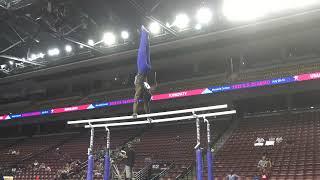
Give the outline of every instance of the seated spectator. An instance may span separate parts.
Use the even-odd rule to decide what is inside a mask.
[[[51,169],[48,165],[45,169],[45,171],[50,172],[51,172]]]
[[[14,166],[11,170],[12,174],[16,174],[16,172],[17,168],[15,167]]]
[[[14,150],[12,150],[11,154],[14,155],[16,155],[17,152]]]
[[[268,138],[270,139],[265,141],[265,146],[274,146],[275,144],[275,139],[277,138],[272,137],[270,138]]]
[[[58,179],[67,179],[68,177],[67,176],[71,169],[70,170],[70,166],[69,162],[68,162],[63,169],[60,170],[59,169],[57,173]]]
[[[43,169],[47,168],[46,167],[44,163],[41,163],[39,167],[40,170]]]
[[[226,176],[226,180],[235,180],[239,179],[239,176],[235,174],[233,170],[231,170],[229,175]]]
[[[71,170],[71,163],[68,162],[65,167],[65,170],[68,174]]]
[[[253,180],[260,180],[260,178],[258,174],[256,174],[253,178]]]
[[[11,149],[9,149],[7,154],[10,154],[11,155],[13,150]]]
[[[261,180],[268,180],[269,178],[268,177],[264,172],[261,177]]]
[[[178,135],[177,134],[175,141],[176,143],[180,143],[181,141],[181,137]]]
[[[270,158],[266,158],[267,164],[266,162],[266,166],[262,173],[263,174],[267,176],[269,176],[271,172],[272,166],[272,162]]]
[[[74,171],[77,175],[81,170],[81,164],[80,160],[76,160],[78,161],[75,161],[75,166],[73,168],[73,173]]]
[[[33,164],[34,166],[38,166],[39,164],[37,160],[35,160]]]
[[[272,167],[272,162],[270,158],[267,158],[267,165],[266,167],[269,171]]]
[[[276,143],[280,143],[284,140],[283,139],[282,137],[278,137],[277,139],[276,137]]]
[[[34,170],[38,170],[39,168],[39,164],[37,160],[35,160],[33,164],[33,168]]]
[[[254,145],[255,146],[263,146],[265,142],[266,141],[262,138],[260,138],[258,137],[255,142]]]
[[[266,159],[266,155],[263,155],[261,160],[259,161],[257,166],[260,172],[263,172],[267,166],[268,161]]]
[[[264,143],[265,142],[264,138],[262,138],[258,137],[256,140],[257,143]]]

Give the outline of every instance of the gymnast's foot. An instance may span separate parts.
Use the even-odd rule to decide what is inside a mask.
[[[137,113],[133,113],[132,115],[134,119],[137,119],[138,114]]]
[[[152,123],[153,119],[149,117],[147,119],[149,123]]]

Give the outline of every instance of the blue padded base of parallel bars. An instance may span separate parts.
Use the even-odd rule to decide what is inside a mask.
[[[104,173],[104,180],[110,180],[110,158],[108,154],[108,152],[105,156],[105,160]]]
[[[197,163],[196,161],[197,165],[197,180],[202,180],[202,171],[203,173],[202,168],[202,154],[201,149],[197,149],[196,152],[196,157]]]
[[[93,180],[93,171],[94,163],[94,159],[93,155],[89,155],[88,158],[87,174],[87,176],[86,180]]]
[[[210,147],[207,151],[207,160],[208,176],[208,180],[212,180],[214,179],[213,172],[213,155],[210,149]]]

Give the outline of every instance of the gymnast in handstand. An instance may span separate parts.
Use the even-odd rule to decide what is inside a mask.
[[[137,119],[138,111],[139,99],[143,99],[144,108],[144,112],[149,115],[150,111],[151,92],[151,88],[148,83],[148,79],[147,77],[151,70],[150,52],[149,49],[149,33],[142,25],[141,30],[140,44],[139,47],[137,61],[137,67],[138,71],[135,77],[134,83],[135,87],[135,91],[133,109],[133,117]]]

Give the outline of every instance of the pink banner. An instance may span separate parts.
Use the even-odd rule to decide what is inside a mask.
[[[28,117],[33,116],[37,116],[41,115],[41,112],[32,112],[30,113],[26,113],[22,114],[22,117]]]
[[[120,105],[134,103],[134,99],[129,99],[125,100],[122,100],[109,102],[109,105],[112,106]]]
[[[314,73],[303,74],[295,76],[294,75],[294,79],[297,81],[305,81],[309,80],[318,79],[320,78],[320,72],[316,72]]]
[[[206,90],[205,87],[204,89],[200,89],[185,91],[171,93],[163,94],[156,95],[152,96],[152,100],[154,101],[166,99],[170,99],[183,97],[199,95]]]
[[[236,84],[231,86],[233,90],[234,89],[241,89],[255,87],[270,85],[271,83],[271,81],[269,80],[264,80],[262,81],[250,82],[246,83]]]
[[[82,110],[86,110],[90,105],[91,104],[87,104],[85,105],[75,106],[63,108],[59,108],[53,109],[51,111],[52,114],[56,114],[66,112],[78,111]]]
[[[5,120],[8,115],[2,115],[4,116],[0,116],[0,120]]]

